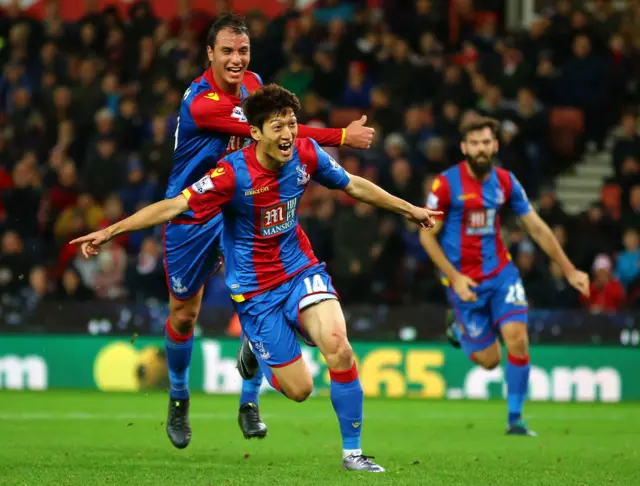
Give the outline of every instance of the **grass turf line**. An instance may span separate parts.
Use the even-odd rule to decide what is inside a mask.
[[[244,441],[236,421],[237,397],[194,395],[191,403],[193,435],[191,446],[180,452],[169,444],[164,428],[167,400],[163,393],[109,394],[70,391],[36,392],[0,392],[0,485],[135,485],[318,484],[343,484],[472,485],[627,485],[640,484],[640,407],[636,404],[573,404],[529,403],[525,411],[531,427],[541,435],[537,438],[503,436],[507,405],[501,401],[429,401],[414,399],[365,399],[363,452],[373,455],[389,472],[376,475],[340,471],[340,432],[328,398],[314,398],[298,405],[278,396],[262,396],[261,407],[270,435],[263,441]]]

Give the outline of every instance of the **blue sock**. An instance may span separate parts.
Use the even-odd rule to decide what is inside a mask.
[[[258,370],[255,376],[249,380],[243,380],[242,384],[242,388],[240,398],[240,406],[243,406],[244,404],[251,403],[258,404],[258,398],[261,385],[263,380],[264,374],[262,370]]]
[[[258,398],[264,375],[261,368],[260,368],[252,379],[248,380],[243,380],[240,398],[240,407],[248,403],[258,404]],[[244,339],[244,332],[241,332],[240,337],[241,344]]]
[[[342,438],[343,446],[343,450],[361,450],[361,437],[363,417],[363,390],[358,375],[357,369],[354,363],[351,369],[346,371],[342,371],[330,370],[331,384],[330,392],[331,400],[339,422]]]
[[[172,329],[167,321],[166,329],[165,348],[166,351],[170,385],[170,397],[174,399],[189,399],[188,376],[194,340],[193,331],[187,335],[182,335],[178,334]]]
[[[508,406],[508,424],[510,425],[521,419],[523,406],[527,395],[530,370],[529,357],[520,358],[509,355],[506,367],[507,398]]]
[[[453,326],[454,332],[459,342],[463,341],[462,340],[462,336],[461,329],[460,330],[461,324],[459,323],[457,323]]]

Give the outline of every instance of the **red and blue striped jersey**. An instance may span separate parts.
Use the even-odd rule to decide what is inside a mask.
[[[207,69],[202,75],[194,80],[183,95],[175,134],[174,163],[165,197],[170,198],[177,196],[185,188],[197,181],[209,168],[214,166],[225,155],[250,145],[253,141],[251,137],[249,125],[241,107],[242,100],[262,85],[262,79],[255,73],[246,70],[241,86],[241,93],[239,97],[228,94],[221,90],[216,83],[211,69]],[[314,137],[319,143],[329,146],[339,146],[344,140],[344,129],[316,128],[299,125],[299,133],[300,137]],[[192,212],[188,211],[174,222],[198,223]]]
[[[500,209],[507,201],[517,216],[524,216],[532,209],[525,192],[520,183],[510,171],[495,167],[483,182],[471,176],[467,163],[463,161],[438,175],[427,198],[427,208],[443,211],[444,215],[439,217],[444,223],[439,235],[441,247],[449,260],[460,272],[477,281],[486,280],[496,275],[511,261],[511,257],[501,238]]]
[[[311,139],[299,139],[295,140],[294,157],[279,170],[268,170],[257,161],[255,144],[225,157],[204,177],[183,191],[196,218],[204,221],[214,216],[222,209],[224,224],[222,241],[226,270],[226,283],[234,300],[240,302],[285,282],[304,269],[318,263],[307,237],[298,222],[298,206],[307,186],[312,179],[331,189],[344,189],[351,181],[346,171]]]
[[[241,87],[241,96],[237,97],[223,92],[216,84],[211,69],[207,69],[202,75],[194,80],[183,96],[175,135],[174,162],[165,197],[170,198],[177,196],[186,187],[198,180],[209,168],[213,166],[226,154],[244,147],[252,142],[247,121],[240,106],[243,99],[262,85],[260,77],[252,72],[246,70]],[[193,216],[187,213],[183,217]]]

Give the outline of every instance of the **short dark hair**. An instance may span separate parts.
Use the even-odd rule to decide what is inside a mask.
[[[244,100],[242,108],[250,126],[255,126],[261,129],[266,121],[272,116],[285,113],[290,107],[296,115],[300,109],[300,103],[296,95],[290,91],[282,87],[275,84],[269,84],[257,90]]]
[[[481,118],[472,119],[468,122],[464,123],[460,126],[460,132],[464,141],[469,133],[485,129],[486,128],[490,128],[493,134],[493,136],[497,138],[499,132],[500,126],[500,122],[494,118],[486,117],[479,117]]]
[[[211,27],[207,36],[207,45],[213,48],[214,46],[219,32],[225,29],[231,30],[234,33],[240,35],[245,35],[249,36],[249,30],[244,17],[236,14],[226,14],[219,18]]]

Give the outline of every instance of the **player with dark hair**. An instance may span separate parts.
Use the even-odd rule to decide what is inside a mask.
[[[497,338],[498,331],[502,336],[507,350],[506,376],[508,409],[507,435],[535,435],[522,420],[522,409],[527,394],[530,369],[527,326],[528,306],[524,288],[517,269],[503,243],[500,232],[500,209],[507,202],[520,219],[528,233],[553,260],[560,265],[569,283],[584,295],[589,293],[589,278],[587,274],[576,269],[567,257],[551,230],[531,206],[521,185],[511,172],[494,166],[494,159],[498,151],[498,121],[488,118],[475,119],[461,127],[462,140],[461,149],[467,160],[448,169],[436,177],[427,200],[427,207],[444,213],[438,220],[434,231],[421,233],[421,242],[441,273],[456,320],[453,325],[457,340],[473,362],[487,369],[497,368],[501,361],[501,348]],[[436,238],[439,232],[440,244]]]
[[[247,70],[250,60],[250,44],[247,27],[242,17],[235,15],[224,15],[212,26],[207,37],[207,54],[212,66],[194,81],[183,95],[175,136],[174,164],[166,193],[167,198],[176,197],[185,188],[194,183],[205,171],[226,154],[252,143],[249,126],[241,107],[242,100],[262,85],[261,77]],[[193,331],[200,309],[204,284],[219,265],[219,241],[222,230],[222,215],[213,217],[203,222],[190,211],[166,224],[164,234],[164,256],[167,281],[170,292],[170,316],[167,321],[165,345],[169,370],[170,385],[167,433],[174,446],[182,448],[189,444],[192,435],[188,415],[189,403],[188,373],[193,343]],[[369,148],[374,130],[364,126],[366,117],[342,129],[325,129],[300,126],[300,136],[315,138],[320,145],[337,146],[343,144],[356,148]],[[262,377],[256,375],[251,381],[244,381],[240,399],[239,422],[245,437],[264,437],[268,430],[260,418],[257,403]]]
[[[258,363],[271,385],[290,399],[303,402],[313,390],[313,378],[302,356],[297,334],[317,346],[328,364],[331,380],[331,400],[339,422],[343,444],[342,464],[345,469],[381,472],[385,470],[362,453],[360,442],[363,418],[363,394],[338,297],[324,266],[316,258],[307,237],[298,222],[299,202],[312,179],[329,188],[342,190],[355,199],[402,215],[411,221],[428,228],[434,224],[431,216],[440,213],[415,206],[391,195],[369,181],[349,174],[311,139],[299,138],[296,118],[299,102],[291,92],[272,84],[258,90],[243,103],[255,144],[227,156],[203,177],[175,197],[156,203],[105,229],[74,240],[74,244],[81,243],[85,256],[97,254],[100,245],[120,234],[163,223],[189,211],[202,222],[222,213],[224,220],[223,245],[226,269],[226,284],[232,296],[243,330]]]

